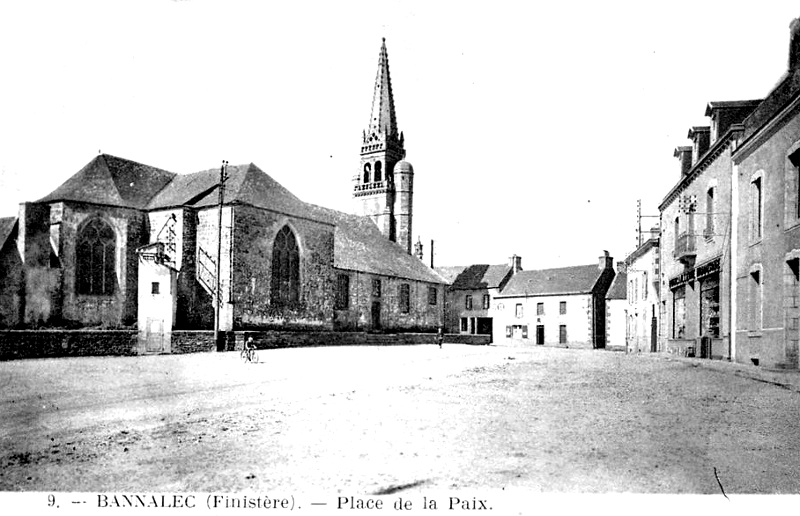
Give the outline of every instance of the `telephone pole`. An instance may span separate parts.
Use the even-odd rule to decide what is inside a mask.
[[[223,159],[220,171],[218,209],[218,228],[215,288],[215,307],[214,332],[217,351],[224,351],[224,341],[220,329],[221,291],[221,267],[222,235],[222,211],[224,200],[224,186],[227,179],[227,168],[228,162]]]

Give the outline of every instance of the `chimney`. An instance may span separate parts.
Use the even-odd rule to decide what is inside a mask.
[[[599,257],[599,269],[604,270],[602,269],[613,268],[613,258],[609,254],[608,250],[604,250],[603,255]]]
[[[521,263],[521,257],[514,254],[509,259],[509,265],[512,269],[512,274],[516,274],[518,272],[522,270]]]
[[[423,246],[419,237],[418,236],[418,241],[415,243],[414,248],[414,253],[417,258],[421,261],[424,261]]]
[[[687,136],[693,142],[692,151],[692,165],[696,164],[703,155],[708,151],[710,140],[710,126],[695,126],[690,129]]]
[[[789,59],[788,66],[789,70],[793,70],[796,68],[800,67],[800,17],[791,22],[790,27],[790,38]]]
[[[674,152],[674,157],[678,158],[680,162],[681,170],[681,179],[686,176],[691,169],[692,163],[692,147],[688,146],[682,146],[676,148]]]

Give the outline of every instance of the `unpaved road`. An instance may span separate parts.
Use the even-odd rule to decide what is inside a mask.
[[[393,491],[520,488],[535,492],[720,493],[720,482],[727,493],[800,493],[800,394],[796,391],[661,356],[632,356],[602,351],[445,345],[442,350],[435,346],[289,349],[260,352],[265,364],[245,365],[235,353],[170,356],[75,358],[0,362],[0,491],[144,492],[286,490],[363,494]]]

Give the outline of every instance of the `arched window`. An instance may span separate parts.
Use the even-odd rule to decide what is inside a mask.
[[[115,233],[109,224],[98,218],[88,223],[79,234],[77,241],[76,264],[77,288],[79,294],[98,295],[110,295],[114,293],[116,280],[115,271]]]
[[[375,164],[375,171],[374,180],[375,182],[379,182],[383,180],[382,177],[382,162],[378,161]]]
[[[299,302],[299,250],[295,236],[288,226],[284,226],[279,232],[275,239],[272,256],[271,301],[272,306],[287,306]]]
[[[363,182],[365,184],[370,182],[370,176],[371,166],[368,162],[364,165]]]

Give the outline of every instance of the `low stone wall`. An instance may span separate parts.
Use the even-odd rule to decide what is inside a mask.
[[[444,343],[452,343],[474,345],[487,345],[492,343],[492,335],[466,334],[446,334],[444,337]]]
[[[241,350],[246,339],[252,337],[257,348],[262,349],[327,346],[353,346],[366,345],[378,346],[434,344],[438,341],[435,333],[411,333],[387,334],[356,332],[297,332],[275,331],[244,331],[235,333],[235,344],[234,349]],[[230,342],[227,348],[230,349]]]
[[[139,341],[137,330],[9,330],[0,332],[0,360],[11,360],[15,359],[78,356],[102,356],[106,355],[123,356],[143,354],[144,347]],[[326,346],[355,346],[360,345],[377,346],[434,344],[438,341],[435,333],[376,334],[360,332],[310,332],[264,331],[252,332],[238,331],[225,333],[225,351],[240,350],[248,337],[252,336],[257,347],[261,349]],[[172,354],[214,352],[217,348],[213,331],[172,331],[170,348]],[[452,342],[448,334],[444,342]]]
[[[122,356],[138,354],[138,332],[134,330],[9,330],[0,332],[0,360],[53,357],[117,355]]]

